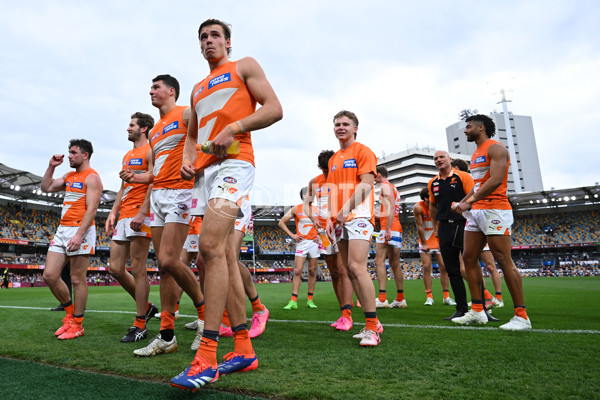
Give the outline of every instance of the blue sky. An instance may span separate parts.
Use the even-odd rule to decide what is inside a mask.
[[[600,122],[600,46],[597,20],[600,4],[594,1],[506,1],[502,2],[448,1],[266,1],[214,3],[195,1],[114,1],[3,1],[0,22],[2,49],[0,53],[0,114],[6,130],[0,137],[0,163],[43,176],[52,153],[65,153],[69,139],[82,137],[91,140],[95,148],[91,165],[100,173],[106,189],[119,190],[118,172],[123,154],[131,147],[125,134],[130,115],[137,110],[159,116],[150,103],[148,93],[152,77],[166,72],[178,78],[183,89],[179,104],[186,104],[193,84],[209,74],[199,50],[197,28],[204,19],[215,17],[232,24],[232,60],[250,55],[260,61],[284,108],[284,119],[268,129],[254,133],[257,171],[254,198],[256,204],[296,204],[298,189],[317,173],[316,158],[321,149],[337,149],[330,117],[342,108],[354,111],[360,119],[358,140],[371,147],[378,156],[406,150],[417,145],[446,149],[445,127],[457,121],[459,111],[468,107],[484,113],[500,109],[498,91],[502,85],[513,89],[510,112],[532,116],[545,189],[593,185],[600,180],[595,161],[600,146],[595,132]],[[57,169],[57,175],[69,172],[68,164]]]

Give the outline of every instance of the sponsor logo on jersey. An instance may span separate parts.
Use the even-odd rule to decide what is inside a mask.
[[[437,193],[439,190],[439,186],[435,186],[432,188],[434,193]]]
[[[164,127],[162,134],[165,134],[170,131],[174,129],[180,128],[179,127],[179,121],[175,121]]]
[[[229,72],[224,74],[223,74],[216,77],[210,80],[208,85],[208,89],[210,89],[215,86],[222,83],[231,81],[231,76]]]
[[[334,172],[336,170],[337,166],[338,165],[333,165],[332,170],[331,168],[331,172]]]
[[[142,158],[134,158],[130,160],[129,163],[130,166],[141,166],[143,162]]]
[[[204,86],[200,86],[198,90],[194,93],[194,97],[198,96],[204,89]]]
[[[485,163],[486,161],[486,156],[481,156],[477,157],[474,161],[474,164]]]
[[[356,160],[354,159],[347,159],[349,160],[344,160],[343,167],[344,168],[357,168]]]
[[[234,184],[238,183],[237,182],[237,180],[235,178],[231,177],[227,177],[223,178],[223,181],[227,183]]]
[[[73,182],[71,185],[72,188],[75,189],[83,189],[83,183],[81,182]]]

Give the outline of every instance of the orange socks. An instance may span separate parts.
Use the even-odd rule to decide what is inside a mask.
[[[491,300],[493,296],[491,294],[486,288],[484,291],[484,296],[485,300],[489,301],[490,300]]]
[[[221,323],[229,327],[231,326],[231,323],[226,309],[225,308]]]
[[[211,339],[207,338],[203,336],[201,340],[201,343],[197,351],[197,355],[199,355],[208,363],[212,366],[218,365],[217,358],[216,359],[218,345],[218,341]]]
[[[379,302],[385,302],[387,299],[386,295],[386,291],[384,290],[379,290],[378,298]]]
[[[443,290],[443,299],[449,298],[449,290]]]
[[[293,294],[292,292],[291,300],[293,301],[297,301],[298,294],[297,296],[297,294]]]
[[[525,307],[515,307],[515,315],[527,320],[528,318],[527,313]]]
[[[366,330],[370,330],[374,332],[378,332],[377,331],[378,318],[376,317],[374,318],[366,318],[366,324],[365,328]]]
[[[241,354],[254,354],[254,352],[251,341],[249,335],[249,330],[245,329],[233,333],[234,343],[234,352]]]
[[[433,296],[431,290],[426,290],[425,292],[427,297],[429,298],[433,298]]]
[[[204,320],[204,316],[205,308],[204,302],[202,302],[199,306],[195,306],[195,307],[197,311],[198,318],[201,320]]]
[[[161,314],[160,329],[161,331],[171,329],[169,330],[174,330],[174,326],[175,320],[175,316],[167,311],[162,311]]]
[[[405,297],[404,296],[403,290],[398,290],[397,293],[396,301],[400,302],[404,301]]]
[[[141,317],[136,316],[135,321],[133,326],[137,327],[142,330],[145,329],[146,325],[145,316]]]
[[[352,310],[350,309],[343,309],[341,312],[342,317],[344,317],[350,320],[352,320],[352,315],[351,317]]]
[[[259,312],[264,311],[265,307],[261,302],[258,296],[255,299],[251,300],[251,303],[253,312]]]

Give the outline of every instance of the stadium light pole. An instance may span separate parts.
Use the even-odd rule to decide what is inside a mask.
[[[507,135],[507,140],[509,153],[511,158],[510,166],[513,177],[513,182],[515,193],[521,193],[522,189],[521,187],[520,174],[518,168],[518,161],[516,155],[511,126],[508,111],[507,102],[511,102],[506,97],[505,89],[499,89],[502,97],[501,101],[496,104],[502,103],[504,116],[505,127]]]

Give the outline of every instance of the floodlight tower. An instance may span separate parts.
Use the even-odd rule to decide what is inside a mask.
[[[514,186],[514,190],[516,194],[521,193],[522,189],[521,184],[520,174],[518,169],[518,165],[514,143],[513,139],[511,126],[508,112],[507,103],[511,101],[506,99],[506,94],[504,89],[500,89],[500,93],[502,97],[501,101],[496,104],[502,103],[504,116],[505,126],[507,137],[508,148],[511,160],[510,165],[511,171],[513,176]]]

